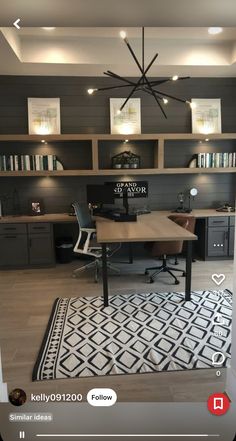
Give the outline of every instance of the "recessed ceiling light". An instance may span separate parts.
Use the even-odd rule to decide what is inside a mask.
[[[209,27],[208,29],[208,33],[212,35],[215,35],[220,33],[224,30],[223,29],[222,27]]]
[[[42,27],[42,29],[49,31],[56,29],[55,27]]]

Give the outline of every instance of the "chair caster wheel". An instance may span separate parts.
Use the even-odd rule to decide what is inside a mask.
[[[145,270],[145,273],[143,274],[148,275],[149,271],[148,273],[148,270]]]
[[[175,280],[175,285],[181,284],[180,283],[180,281],[179,280]]]
[[[183,272],[182,277],[186,277],[186,272]]]
[[[151,277],[149,282],[151,283],[154,283],[154,279],[152,278]]]

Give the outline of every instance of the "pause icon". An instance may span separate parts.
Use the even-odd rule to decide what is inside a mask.
[[[20,439],[24,439],[25,437],[25,432],[24,431],[20,431],[19,433],[19,437]]]

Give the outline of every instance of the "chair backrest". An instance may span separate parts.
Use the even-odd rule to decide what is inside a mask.
[[[74,208],[77,219],[79,226],[80,229],[85,228],[92,228],[94,227],[94,223],[92,219],[91,214],[87,205],[88,204],[81,204],[77,202],[74,202],[72,205]]]
[[[157,257],[165,255],[176,255],[181,253],[183,249],[183,241],[164,241],[162,242],[154,242],[151,251],[151,253],[153,257]],[[184,228],[190,231],[190,217],[191,219],[191,228],[196,225],[195,224],[195,219],[193,216],[179,215],[170,215],[169,218],[170,219],[177,224],[183,228]],[[194,222],[192,221],[194,218]]]
[[[169,216],[168,215],[169,219],[170,219],[177,223],[178,223],[178,221],[182,219],[186,219],[187,217],[188,223],[186,227],[183,226],[183,228],[185,228],[192,233],[196,232],[195,231],[196,218],[194,216],[187,214],[173,214]]]

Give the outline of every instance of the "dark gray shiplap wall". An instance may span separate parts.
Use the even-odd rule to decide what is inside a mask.
[[[115,83],[112,79],[100,78],[73,77],[0,76],[0,134],[23,134],[28,132],[27,107],[27,97],[59,97],[61,101],[61,127],[62,133],[109,133],[109,97],[124,97],[123,91],[104,92],[90,97],[85,90],[90,87],[101,87]],[[194,186],[198,188],[199,194],[195,201],[195,206],[205,208],[215,206],[226,201],[234,202],[236,178],[235,174],[216,174],[208,175],[201,174],[197,175],[165,175],[140,177],[139,181],[145,179],[149,181],[149,198],[135,201],[139,206],[149,205],[150,208],[171,209],[176,205],[178,192],[185,191]],[[67,178],[0,178],[0,198],[5,199],[5,212],[11,213],[13,209],[13,191],[17,188],[22,214],[27,212],[27,199],[33,197],[43,197],[47,212],[62,212],[68,209],[71,202],[76,199],[84,201],[86,197],[86,183],[96,183],[100,184],[113,178],[95,177],[71,177]],[[162,90],[188,100],[192,98],[222,98],[222,132],[236,132],[236,78],[194,78],[183,81],[162,86]],[[186,133],[191,132],[191,113],[189,107],[181,103],[171,101],[167,108],[168,119],[163,118],[152,97],[147,95],[136,95],[141,97],[142,127],[142,133]],[[186,149],[177,144],[173,153],[173,145],[167,148],[166,163],[172,166],[178,163],[179,157],[188,156]],[[235,150],[233,145],[229,151]]]

